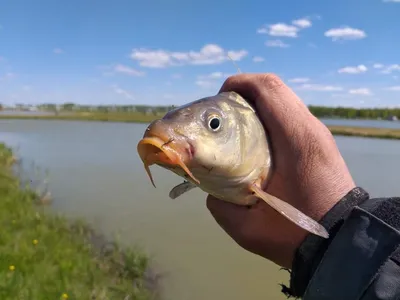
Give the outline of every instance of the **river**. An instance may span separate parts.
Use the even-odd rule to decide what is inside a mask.
[[[63,121],[23,120],[0,120],[0,140],[18,148],[18,154],[27,165],[32,162],[49,171],[50,187],[54,200],[54,209],[73,217],[84,217],[99,230],[111,236],[116,233],[128,245],[139,245],[152,256],[156,268],[164,273],[163,288],[165,300],[198,300],[209,299],[228,300],[250,299],[254,300],[271,299],[287,299],[280,292],[279,283],[287,283],[288,275],[277,266],[240,248],[218,226],[205,207],[205,194],[199,190],[193,190],[174,201],[168,198],[168,191],[182,181],[177,176],[158,167],[152,167],[157,189],[153,188],[144,171],[136,150],[136,145],[146,126],[135,124]],[[399,174],[400,166],[400,141],[371,139],[351,137],[336,137],[337,143],[357,183],[369,191],[372,196],[400,196]],[[351,121],[362,126],[384,126],[370,121]],[[388,126],[400,126],[400,122],[382,122]],[[343,125],[343,120],[327,120],[338,125]]]

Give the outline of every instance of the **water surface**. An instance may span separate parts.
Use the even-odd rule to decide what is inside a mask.
[[[400,129],[400,121],[377,120],[367,120],[345,119],[328,119],[322,118],[321,121],[326,125],[346,126],[353,127],[364,127],[381,128],[396,129]]]
[[[153,188],[146,175],[136,151],[136,145],[147,125],[140,124],[31,120],[0,120],[0,140],[19,148],[19,153],[26,163],[33,161],[38,165],[49,170],[51,191],[54,197],[54,208],[71,216],[85,217],[100,230],[110,235],[117,231],[125,243],[141,245],[153,258],[158,269],[167,272],[164,282],[165,299],[184,300],[216,299],[220,300],[259,299],[287,299],[281,294],[278,283],[287,282],[288,275],[273,264],[240,248],[219,228],[205,207],[205,194],[198,190],[193,190],[174,201],[168,198],[169,189],[182,181],[176,175],[157,167],[152,167],[157,189]],[[400,195],[400,189],[398,171],[400,167],[400,141],[383,140],[348,137],[336,137],[337,143],[358,185],[364,187],[374,196],[387,196]]]

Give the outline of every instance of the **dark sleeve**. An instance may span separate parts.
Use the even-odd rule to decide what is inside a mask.
[[[289,297],[300,297],[304,300],[370,300],[374,299],[385,300],[400,300],[400,198],[382,198],[370,199],[369,194],[360,188],[356,188],[351,191],[328,212],[320,222],[328,231],[330,235],[329,239],[324,239],[314,235],[309,235],[297,250],[292,265],[289,288],[284,287],[283,292]]]

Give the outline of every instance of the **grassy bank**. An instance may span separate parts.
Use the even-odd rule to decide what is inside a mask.
[[[12,167],[14,161],[12,151],[0,142],[0,224],[1,228],[0,241],[0,299],[4,300],[27,299],[128,299],[151,299],[154,295],[146,284],[146,274],[148,267],[148,258],[139,251],[126,249],[122,250],[118,245],[108,243],[108,248],[100,246],[99,239],[87,225],[78,221],[69,221],[58,215],[44,211],[44,207],[37,205],[39,197],[28,188],[21,188],[20,182],[13,176]]]
[[[387,139],[396,139],[396,140],[400,139],[400,129],[373,128],[361,127],[357,127],[335,126],[328,126],[333,135],[351,136],[364,137],[374,138]]]
[[[97,121],[122,122],[143,123],[147,123],[152,121],[163,116],[163,114],[158,115],[130,112],[129,113],[119,112],[114,113],[112,112],[108,113],[94,112],[84,112],[80,113],[68,113],[56,115],[0,115],[0,119],[25,119],[48,120],[55,120],[78,121]]]
[[[142,113],[123,113],[119,112],[115,113],[102,113],[89,112],[85,113],[80,113],[44,116],[24,115],[0,115],[0,119],[28,119],[49,120],[92,121],[115,122],[147,123],[163,116],[162,114],[158,115],[146,115]],[[367,128],[359,127],[335,126],[327,126],[334,135],[354,136],[375,138],[388,139],[400,139],[400,129]]]

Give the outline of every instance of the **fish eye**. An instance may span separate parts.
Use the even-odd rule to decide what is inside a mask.
[[[215,131],[219,129],[221,125],[221,121],[219,117],[213,116],[213,117],[209,119],[209,121],[208,125],[211,130]]]

